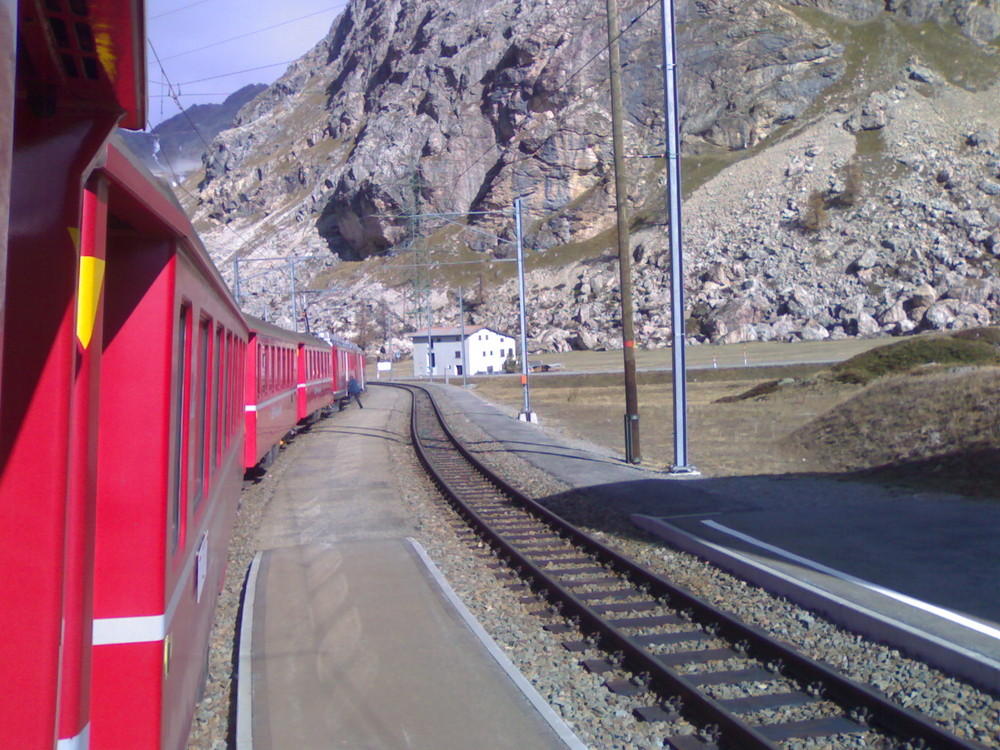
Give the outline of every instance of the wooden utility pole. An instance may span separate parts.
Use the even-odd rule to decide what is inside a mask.
[[[628,190],[624,154],[624,142],[621,85],[621,67],[619,41],[620,34],[617,4],[616,0],[606,0],[607,12],[614,161],[620,279],[626,413],[624,419],[626,460],[631,463],[641,463],[640,433],[635,357],[634,316],[631,277],[631,260],[627,205]]]

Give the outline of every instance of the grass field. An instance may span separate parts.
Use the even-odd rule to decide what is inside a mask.
[[[860,388],[817,383],[812,386],[792,389],[764,400],[736,400],[729,403],[716,403],[720,398],[736,396],[764,381],[786,378],[808,378],[823,368],[819,365],[798,365],[785,367],[718,369],[691,372],[687,381],[689,460],[704,474],[713,476],[785,473],[819,468],[783,447],[780,439],[854,394]],[[624,391],[620,375],[566,375],[532,378],[529,384],[531,405],[541,421],[574,435],[624,454]],[[666,469],[673,461],[673,396],[672,375],[668,372],[645,373],[639,373],[640,446],[644,465]],[[506,377],[475,380],[478,393],[488,400],[517,407],[523,403],[519,379]]]

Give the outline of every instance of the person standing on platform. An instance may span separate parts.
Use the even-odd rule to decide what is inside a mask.
[[[360,398],[360,394],[362,390],[355,377],[350,377],[348,384],[348,400],[353,396],[359,407],[363,409],[363,405]]]

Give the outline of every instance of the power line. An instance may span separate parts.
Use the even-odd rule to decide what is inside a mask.
[[[162,12],[156,15],[149,17],[149,20],[153,20],[185,10],[189,8],[209,2],[213,0],[196,0],[198,1],[171,10]]]
[[[312,17],[333,11],[342,9],[344,5],[338,5],[318,11],[252,31],[241,34],[233,37],[209,44],[203,45],[198,48],[164,57],[162,61],[167,61],[215,47],[234,41],[292,24]]]
[[[271,68],[290,65],[297,60],[280,62],[232,72],[189,81],[181,82],[176,85],[181,86],[204,82],[218,79]]]
[[[211,147],[186,110],[182,105],[179,98],[179,93],[175,92],[174,86],[170,81],[159,57],[150,39],[149,45],[162,75],[168,87],[168,96],[173,100],[189,123],[204,145],[208,152]]]
[[[226,97],[231,96],[233,92],[196,93],[186,92],[182,95],[185,97]],[[148,98],[173,98],[171,94],[150,94]]]
[[[210,147],[207,141],[187,112],[182,106],[171,82],[153,45],[151,40],[147,41],[168,88],[169,94],[181,111],[208,151]],[[166,152],[161,150],[160,153],[163,157],[169,171],[174,179],[174,185],[195,202],[199,199],[194,195],[183,186],[183,181],[174,169]],[[250,245],[249,241],[227,223],[219,222],[221,226],[233,233],[245,245]]]
[[[610,48],[610,41],[579,67],[551,92],[553,94],[557,93],[570,83],[576,77]],[[659,0],[654,0],[614,38],[617,40],[621,38],[624,34],[633,28],[646,14],[659,5]],[[470,164],[454,180],[455,186],[467,174],[481,161],[495,149],[500,147],[496,144],[492,144],[481,155]],[[529,158],[525,156],[517,161]],[[580,92],[578,99],[585,92]]]

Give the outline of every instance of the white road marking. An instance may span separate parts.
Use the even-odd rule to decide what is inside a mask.
[[[854,584],[913,607],[930,613],[1000,641],[1000,630],[950,610],[920,600],[842,572],[800,556],[710,520],[703,520],[702,524],[815,570]]]

